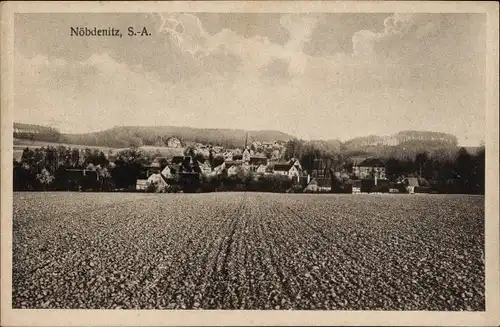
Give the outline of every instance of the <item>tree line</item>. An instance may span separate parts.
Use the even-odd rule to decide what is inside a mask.
[[[353,173],[353,158],[373,156],[379,158],[385,163],[388,179],[393,182],[399,181],[406,177],[419,177],[443,192],[447,193],[446,189],[452,187],[457,192],[464,193],[477,193],[484,194],[485,180],[485,147],[480,147],[473,155],[464,148],[452,147],[431,147],[426,150],[419,147],[379,147],[377,151],[352,151],[323,143],[295,139],[287,142],[285,152],[285,159],[297,158],[306,171],[311,172],[318,170],[326,172],[328,176],[333,176],[333,171],[350,179],[356,179]],[[322,165],[317,166],[318,160]]]
[[[157,154],[146,152],[136,148],[125,149],[117,153],[114,162],[109,162],[106,155],[98,149],[78,149],[61,146],[33,149],[25,148],[20,161],[14,161],[13,172],[14,190],[66,190],[87,189],[98,190],[129,189],[134,188],[138,178],[144,178],[144,165],[150,163]],[[402,153],[393,153],[381,158],[385,163],[388,179],[392,182],[400,181],[405,177],[418,177],[430,186],[443,193],[471,193],[484,194],[485,180],[485,149],[483,147],[473,155],[463,148],[454,151],[449,149],[434,149],[414,154]],[[285,145],[285,159],[297,158],[306,172],[311,173],[318,168],[330,173],[325,175],[332,179],[332,185],[338,188],[355,177],[352,170],[352,157],[363,153],[346,153],[322,143],[308,141],[292,140]],[[201,177],[199,181],[201,190],[277,190],[285,191],[293,189],[294,184],[278,176],[257,176],[243,173],[227,177],[227,172],[214,177]],[[212,168],[220,165],[224,160],[211,152],[207,158],[188,147],[184,154],[193,156],[196,162],[208,160]],[[72,175],[68,172],[85,169],[91,172],[82,177],[78,171]],[[167,165],[167,160],[163,157],[160,161],[161,169]],[[322,167],[316,167],[317,159],[321,159]]]

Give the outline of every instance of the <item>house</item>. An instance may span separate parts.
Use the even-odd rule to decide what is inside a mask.
[[[184,160],[184,156],[174,156],[171,161],[172,166],[173,165],[177,165],[182,164]]]
[[[350,187],[352,191],[353,194],[357,194],[361,193],[361,189],[362,185],[361,180],[348,180],[346,183],[346,185],[350,185]]]
[[[241,161],[226,161],[225,163],[225,167],[227,170],[227,175],[229,176],[236,175],[238,172],[243,170],[242,163]]]
[[[361,180],[361,192],[364,193],[389,193],[390,191],[390,182],[386,179],[379,179],[375,177],[376,178],[366,178]]]
[[[250,171],[257,172],[260,166],[264,166],[264,170],[265,172],[265,168],[268,164],[268,159],[264,156],[251,156],[248,163]]]
[[[331,180],[332,179],[326,178],[316,177],[311,180],[304,190],[304,192],[330,192],[332,187]]]
[[[166,181],[164,175],[163,177],[161,173],[154,173],[156,174],[152,174],[147,180],[146,186],[146,190],[149,187],[154,187],[157,193],[158,192],[162,192],[168,185]]]
[[[279,175],[287,176],[290,178],[298,178],[300,174],[297,168],[294,164],[285,163],[283,164],[275,164],[274,167],[274,174]]]
[[[419,183],[418,178],[414,177],[408,177],[403,180],[403,184],[404,184],[406,189],[408,193],[413,194],[415,191],[415,187],[419,187]]]
[[[290,159],[287,163],[293,164],[297,169],[298,170],[300,171],[298,172],[302,172],[303,169],[302,166],[297,158],[294,158]]]
[[[227,151],[223,153],[223,157],[225,161],[233,161],[233,159],[234,155],[232,151]]]
[[[222,164],[213,168],[212,174],[215,175],[222,173],[226,167],[226,162],[223,162]]]
[[[224,148],[221,146],[213,146],[212,148],[215,153],[219,153],[223,151]]]
[[[201,173],[205,175],[209,175],[212,171],[212,168],[209,162],[207,161],[206,161],[203,163],[198,162],[198,166],[200,167]]]
[[[169,137],[166,142],[167,146],[167,147],[176,148],[182,147],[182,145],[181,141],[177,138],[172,136],[173,137]]]
[[[243,151],[242,156],[242,161],[244,162],[248,162],[246,163],[250,162],[251,154],[249,149],[247,148]]]
[[[167,165],[167,166],[163,167],[165,168],[159,173],[167,179],[169,179],[174,178],[175,172],[179,171],[174,169],[176,168],[174,167],[171,168],[171,167]]]
[[[253,147],[256,149],[260,146],[262,146],[262,143],[259,141],[253,141],[251,145]]]
[[[268,159],[264,156],[252,156],[249,161],[249,165],[254,166],[266,165],[266,167],[268,163]]]
[[[160,173],[161,169],[161,166],[159,162],[155,161],[154,162],[148,165],[143,165],[143,169],[145,170],[146,179],[147,178],[153,174],[155,174]]]
[[[259,174],[265,174],[267,170],[267,165],[262,164],[260,165],[255,168],[255,172]]]
[[[145,191],[147,189],[148,183],[148,179],[137,179],[136,184],[136,190],[143,191]]]
[[[358,163],[353,160],[353,172],[355,176],[361,179],[370,178],[386,179],[386,170],[385,165],[380,159],[376,158],[367,158]]]

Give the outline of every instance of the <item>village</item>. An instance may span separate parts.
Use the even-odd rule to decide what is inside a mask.
[[[254,191],[288,193],[405,193],[482,193],[480,169],[485,151],[470,155],[465,149],[456,147],[454,137],[437,133],[402,132],[397,134],[398,142],[429,142],[428,150],[405,153],[404,145],[393,145],[385,139],[366,138],[358,149],[374,146],[378,149],[392,148],[392,154],[377,155],[377,150],[371,152],[355,150],[347,151],[332,147],[325,147],[325,143],[293,139],[269,140],[249,139],[248,131],[238,145],[224,146],[217,142],[201,142],[195,138],[189,140],[170,134],[159,134],[148,144],[118,148],[67,144],[51,141],[57,133],[43,126],[17,124],[14,129],[14,190],[22,191],[31,190],[148,192],[158,193],[177,192]]]
[[[180,175],[210,178],[222,175],[227,177],[236,176],[244,177],[249,175],[256,179],[267,176],[279,176],[287,178],[302,192],[332,192],[335,181],[347,180],[342,189],[336,192],[349,193],[380,193],[385,192],[398,193],[402,192],[413,193],[419,182],[415,177],[406,178],[396,183],[390,183],[386,178],[386,168],[381,159],[370,157],[356,157],[351,159],[350,176],[343,172],[335,172],[327,168],[324,161],[320,158],[315,159],[313,168],[310,172],[303,168],[298,158],[285,159],[284,154],[286,142],[272,141],[255,141],[243,149],[226,149],[222,147],[195,143],[186,150],[186,155],[169,157],[155,157],[151,163],[143,165],[141,174],[136,183],[136,190],[140,191],[153,190],[160,192],[168,188],[169,181],[178,180]],[[181,142],[172,136],[167,143],[172,148],[181,147]],[[265,151],[270,155],[266,156]]]

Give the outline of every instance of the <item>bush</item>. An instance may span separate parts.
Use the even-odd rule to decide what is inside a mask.
[[[304,189],[304,187],[300,184],[294,184],[290,190],[290,193],[302,193]]]
[[[431,193],[433,192],[433,188],[431,187],[421,186],[417,186],[419,187],[415,187],[414,192],[417,193]]]
[[[383,180],[381,179],[377,180],[377,185],[375,185],[375,183],[374,179],[365,179],[361,181],[361,192],[366,192],[371,193],[375,192],[388,193],[389,191],[390,185],[388,180]]]
[[[51,185],[52,185],[54,180],[54,176],[50,174],[48,170],[44,168],[41,172],[42,173],[37,174],[36,177],[38,182],[44,190],[45,190],[49,189]]]

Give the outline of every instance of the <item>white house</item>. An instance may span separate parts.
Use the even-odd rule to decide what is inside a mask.
[[[231,161],[233,160],[233,156],[234,156],[233,152],[229,151],[227,151],[223,153],[224,160],[227,161]]]
[[[354,175],[361,179],[373,177],[372,178],[378,177],[376,178],[380,179],[386,179],[386,169],[384,163],[380,159],[376,158],[366,158],[366,159],[358,163],[353,159],[353,171]]]
[[[299,171],[300,173],[303,169],[298,159],[297,158],[293,158],[291,159],[286,163],[290,163],[294,165]]]
[[[161,173],[164,177],[168,179],[169,178],[173,178],[173,175],[171,170],[169,166],[166,166],[161,172]]]
[[[179,139],[175,137],[169,137],[166,142],[167,143],[167,147],[176,148],[178,148],[182,146],[182,145]]]
[[[215,153],[219,153],[223,151],[223,147],[221,146],[213,146],[212,149],[213,149]]]
[[[267,165],[262,164],[258,166],[255,171],[257,172],[255,173],[263,174],[267,173],[266,172]]]
[[[203,175],[209,175],[212,171],[210,164],[209,165],[208,161],[206,161],[203,163],[198,162],[198,164]]]
[[[168,185],[165,180],[161,175],[160,173],[156,173],[158,174],[153,174],[149,177],[147,181],[147,185],[148,187],[154,185],[157,192],[160,192],[164,190]]]
[[[227,175],[230,176],[235,175],[239,172],[243,171],[243,168],[241,163],[231,163],[230,165],[226,164],[227,170]]]
[[[299,172],[296,166],[292,163],[293,164],[287,163],[283,164],[276,164],[274,167],[274,174],[279,175],[288,176],[290,179],[295,177],[298,178],[299,176]]]
[[[417,178],[413,177],[408,177],[410,178],[405,178],[403,182],[408,193],[413,194],[414,194],[415,188],[419,186],[419,182]]]
[[[242,156],[242,160],[243,162],[247,162],[247,164],[250,160],[251,156],[250,150],[247,148],[243,151]]]

